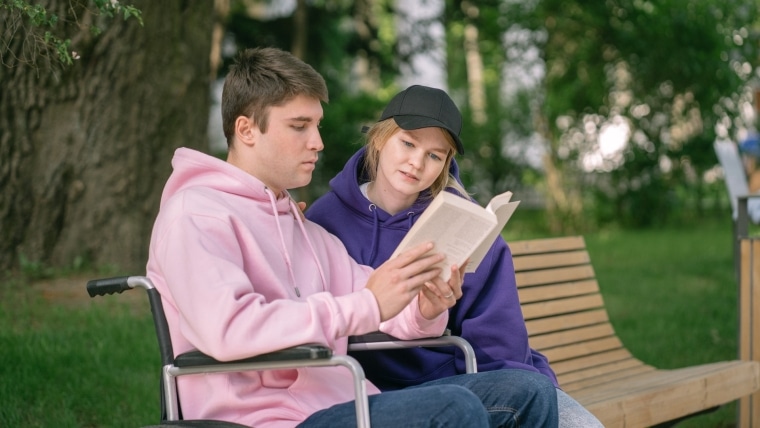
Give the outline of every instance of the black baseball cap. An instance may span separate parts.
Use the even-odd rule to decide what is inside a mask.
[[[462,119],[460,111],[446,92],[440,89],[418,85],[412,85],[393,97],[382,113],[379,122],[393,117],[401,129],[411,130],[429,127],[438,127],[446,129],[454,139],[459,154],[464,154],[464,148],[459,136],[462,125]]]

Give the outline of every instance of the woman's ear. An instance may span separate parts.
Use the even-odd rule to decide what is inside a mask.
[[[238,116],[235,122],[235,136],[238,141],[245,145],[250,146],[254,145],[258,128],[254,120],[250,118],[243,116]]]

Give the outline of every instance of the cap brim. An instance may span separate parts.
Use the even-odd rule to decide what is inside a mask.
[[[431,127],[439,127],[447,130],[454,140],[456,144],[458,153],[463,155],[464,151],[463,145],[459,137],[449,128],[442,122],[432,118],[424,116],[404,115],[393,116],[393,118],[402,129],[409,130]]]

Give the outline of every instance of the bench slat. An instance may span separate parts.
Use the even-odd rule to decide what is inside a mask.
[[[632,358],[631,352],[624,348],[620,348],[606,352],[575,359],[564,361],[560,361],[555,363],[550,360],[551,366],[559,377],[564,374],[596,366],[624,360]],[[560,385],[562,386],[561,380]]]
[[[510,242],[509,245],[513,257],[526,254],[543,253],[558,251],[564,251],[576,249],[581,249],[586,250],[585,241],[582,236],[570,236],[568,237],[537,239]]]
[[[534,303],[522,305],[523,315],[526,320],[530,319],[539,318],[561,314],[571,313],[600,308],[604,305],[601,295],[595,294],[593,295],[585,296]]]
[[[603,308],[591,310],[591,311],[553,316],[548,318],[534,319],[526,319],[526,325],[531,340],[539,335],[562,330],[601,323],[609,321],[607,313]],[[534,347],[540,351],[544,347]]]
[[[647,365],[635,358],[629,358],[606,364],[604,364],[562,375],[563,389],[568,392],[612,381],[621,379],[644,372],[655,370],[655,368]]]
[[[530,337],[531,346],[535,349],[547,349],[553,347],[575,343],[579,341],[585,341],[607,337],[616,335],[613,328],[608,322],[604,324],[600,324],[555,332],[538,336]]]
[[[551,361],[560,362],[565,360],[569,360],[621,348],[623,347],[622,342],[615,336],[583,342],[579,342],[567,345],[546,349],[541,352]]]
[[[590,279],[582,281],[569,282],[553,285],[549,285],[530,287],[523,287],[518,289],[520,301],[524,304],[547,300],[596,293],[600,292],[596,281]]]
[[[535,271],[516,271],[516,279],[518,287],[528,287],[532,286],[556,283],[560,283],[593,279],[595,275],[593,269],[590,265],[583,265],[579,266],[563,267],[552,269],[546,269]]]
[[[512,257],[516,270],[525,271],[543,269],[549,267],[572,266],[590,263],[588,252],[580,250],[559,253],[527,255]]]

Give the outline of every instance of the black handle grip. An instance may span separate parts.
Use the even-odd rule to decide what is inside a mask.
[[[91,280],[87,282],[87,290],[90,297],[101,296],[108,294],[121,293],[132,288],[128,284],[128,276],[124,276],[120,277],[116,277]]]

